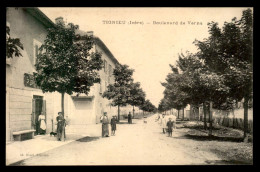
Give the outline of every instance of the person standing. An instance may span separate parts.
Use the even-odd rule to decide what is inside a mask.
[[[167,123],[168,133],[169,138],[171,135],[172,137],[173,123],[174,122],[172,122],[170,117]]]
[[[62,112],[58,112],[58,116],[56,117],[57,123],[57,137],[58,141],[61,141],[62,135],[64,131],[64,139],[66,138],[65,131],[65,127],[66,123],[65,125],[65,120],[62,114]]]
[[[163,134],[165,134],[167,126],[166,125],[167,121],[166,120],[165,114],[162,114],[161,121],[161,125],[163,130]]]
[[[111,125],[111,135],[115,135],[116,125],[117,120],[116,119],[114,115],[113,118],[112,118],[110,123]]]
[[[107,116],[107,112],[104,112],[103,116],[101,117],[102,127],[102,137],[109,137],[109,121]]]
[[[39,131],[40,135],[45,134],[46,133],[46,129],[45,116],[41,113],[38,118],[39,126]]]
[[[131,112],[129,112],[128,117],[128,123],[131,124],[132,122],[132,117]]]

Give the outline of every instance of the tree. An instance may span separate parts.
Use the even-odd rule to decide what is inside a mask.
[[[158,111],[161,112],[161,113],[171,109],[171,108],[168,101],[164,96],[162,100],[161,98],[159,105],[158,106]]]
[[[242,17],[239,21],[234,17],[231,22],[225,22],[222,29],[219,28],[217,23],[213,22],[209,23],[209,29],[210,37],[202,41],[195,41],[195,44],[198,48],[199,52],[198,57],[204,61],[206,65],[210,68],[217,74],[224,77],[225,85],[229,87],[230,89],[228,97],[229,101],[240,101],[244,98],[244,138],[247,142],[248,130],[248,103],[252,98],[253,92],[252,88],[253,82],[253,64],[252,66],[253,56],[252,50],[253,44],[252,38],[253,30],[253,18],[251,9],[246,9],[248,10],[243,11]]]
[[[165,88],[164,93],[164,97],[167,103],[168,107],[168,109],[174,108],[178,110],[178,119],[179,117],[179,112],[182,108],[184,112],[184,109],[187,105],[189,101],[189,95],[181,90],[179,86],[180,86],[184,79],[182,74],[180,74],[178,68],[171,65],[170,65],[172,72],[168,74],[166,78],[166,82],[162,83],[162,84]],[[183,120],[184,118],[184,113],[183,114]]]
[[[136,83],[132,82],[134,83],[130,84],[130,97],[128,99],[128,104],[129,104],[133,106],[133,118],[134,116],[134,110],[135,112],[134,107],[136,106],[140,107],[144,102],[145,100],[145,96],[146,96],[144,91],[140,88],[140,83],[138,82]]]
[[[107,87],[107,92],[106,90],[103,94],[103,97],[105,97],[110,100],[112,100],[111,106],[117,106],[118,108],[118,121],[120,121],[120,108],[121,106],[125,106],[128,104],[128,100],[130,97],[130,91],[131,87],[130,87],[133,81],[133,80],[132,76],[134,71],[133,69],[129,69],[129,67],[128,65],[124,65],[118,64],[114,70],[113,73],[115,80],[114,84],[109,84]]]
[[[224,84],[225,82],[224,77],[213,72],[209,67],[205,65],[203,61],[199,59],[196,55],[188,53],[187,56],[179,56],[178,65],[183,71],[182,75],[183,79],[179,86],[181,90],[189,95],[189,99],[188,102],[192,104],[203,104],[204,116],[204,129],[207,129],[206,115],[207,111],[207,106],[210,107],[209,121],[210,125],[209,130],[209,136],[213,135],[212,134],[212,107],[213,103],[223,103],[226,99],[229,92],[229,88]]]
[[[141,110],[148,112],[152,112],[156,111],[156,107],[151,103],[149,99],[145,100],[145,101],[141,107]]]
[[[197,105],[199,104],[203,104],[204,114],[204,128],[207,129],[207,125],[206,118],[207,110],[206,106],[211,107],[213,103],[219,103],[224,101],[229,89],[224,83],[224,78],[211,71],[196,55],[187,52],[186,56],[182,54],[178,58],[176,67],[170,65],[172,72],[167,75],[166,82],[161,84],[165,87],[164,96],[167,101],[169,106],[174,108],[178,110],[178,118],[179,116],[179,110],[184,109],[187,104],[193,104]],[[210,126],[209,135],[213,134],[212,133],[212,113],[210,113],[209,118]]]
[[[98,70],[102,69],[101,53],[97,52],[89,53],[94,44],[93,36],[75,34],[75,30],[79,29],[78,25],[71,24],[70,22],[66,27],[64,23],[59,23],[53,28],[48,28],[48,33],[44,42],[39,49],[40,51],[35,64],[36,69],[37,73],[34,73],[35,80],[37,85],[41,88],[43,92],[57,92],[61,93],[61,111],[64,116],[64,94],[66,93],[70,95],[74,92],[88,94],[90,87],[96,83],[100,82]]]
[[[13,58],[13,54],[14,55],[17,57],[22,56],[22,54],[20,52],[19,48],[23,50],[23,46],[22,43],[21,43],[19,38],[11,38],[10,35],[10,30],[9,26],[6,26],[6,57],[9,58]]]

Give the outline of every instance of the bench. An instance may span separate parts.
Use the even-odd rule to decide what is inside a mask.
[[[21,141],[25,139],[32,139],[34,135],[34,132],[37,130],[22,130],[24,131],[19,131],[13,132],[13,135],[14,141]]]

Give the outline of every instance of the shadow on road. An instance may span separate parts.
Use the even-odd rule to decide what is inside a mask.
[[[92,137],[86,136],[88,137],[84,137],[80,139],[79,139],[75,141],[82,142],[88,142],[97,140],[101,137]]]
[[[135,124],[137,123],[128,124],[130,123],[126,122],[119,122],[116,124],[126,124],[133,125],[131,124]]]
[[[189,126],[184,125],[179,128],[186,128],[200,130],[201,131],[202,130],[206,130],[203,128],[205,127],[201,125],[197,125]],[[228,129],[225,129],[218,127],[213,126],[212,129],[213,130],[223,130],[228,131]]]
[[[176,137],[174,138],[177,139],[190,139],[198,141],[221,141],[236,142],[243,142],[243,138],[241,137],[227,137],[213,136],[215,135],[211,136],[201,136],[195,135],[185,134],[184,136]]]
[[[210,161],[212,160],[208,160],[204,162],[211,165],[252,165],[252,162],[239,161],[235,160],[214,160]]]

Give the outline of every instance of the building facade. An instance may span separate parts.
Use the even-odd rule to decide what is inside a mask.
[[[22,55],[21,57],[15,57],[6,60],[6,140],[12,140],[12,132],[33,129],[37,129],[37,117],[42,111],[45,115],[52,113],[51,108],[45,108],[50,106],[53,101],[53,94],[43,94],[41,90],[36,87],[33,81],[32,77],[35,70],[34,66],[38,49],[43,42],[47,34],[47,28],[54,25],[41,11],[36,8],[7,8],[6,17],[7,24],[10,28],[10,36],[13,38],[19,38],[21,43],[23,44],[24,50],[20,51]],[[47,132],[49,132],[51,126],[50,119],[50,115],[46,115]],[[38,130],[36,132],[37,135]]]
[[[21,43],[23,44],[24,49],[20,51],[22,55],[21,57],[15,57],[6,60],[6,141],[13,141],[13,132],[33,129],[36,130],[35,135],[38,135],[38,116],[42,113],[46,116],[46,133],[56,130],[56,117],[58,112],[61,111],[61,94],[57,92],[51,93],[43,93],[34,83],[33,73],[36,72],[34,66],[39,48],[43,43],[47,34],[47,28],[54,26],[54,23],[43,13],[37,8],[30,8],[21,7],[17,8],[7,8],[6,17],[7,24],[10,28],[10,36],[13,38],[19,38]],[[89,95],[79,95],[75,94],[71,95],[65,94],[64,99],[64,112],[65,118],[69,121],[69,125],[80,126],[91,124],[95,124],[100,122],[100,117],[104,112],[108,112],[109,118],[113,115],[117,115],[117,108],[110,105],[110,101],[102,97],[107,85],[114,82],[113,74],[113,70],[118,62],[103,42],[97,37],[95,36],[96,44],[92,51],[98,51],[102,53],[102,58],[104,62],[104,68],[99,71],[101,79],[101,83],[94,84],[91,88]]]

